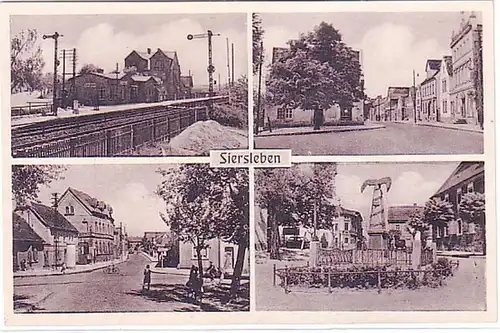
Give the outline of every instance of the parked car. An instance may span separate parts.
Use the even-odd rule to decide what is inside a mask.
[[[286,248],[299,249],[302,247],[302,243],[304,242],[304,249],[308,249],[310,247],[310,243],[306,238],[304,241],[304,237],[300,236],[290,236],[285,242],[285,246]]]

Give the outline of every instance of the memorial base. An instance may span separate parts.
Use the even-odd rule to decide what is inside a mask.
[[[384,232],[369,232],[368,235],[368,248],[371,249],[387,249],[387,241],[383,236]]]

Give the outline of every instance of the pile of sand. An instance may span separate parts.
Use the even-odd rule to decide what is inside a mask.
[[[194,123],[171,140],[170,143],[162,147],[163,156],[182,155],[203,155],[208,156],[210,150],[239,149],[243,149],[248,147],[248,133],[244,130],[220,125],[218,122],[211,120]]]

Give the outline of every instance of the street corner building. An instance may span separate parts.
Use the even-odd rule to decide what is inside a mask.
[[[314,110],[302,110],[296,107],[292,104],[288,105],[265,105],[265,119],[261,119],[261,124],[268,122],[273,127],[286,127],[309,126],[313,126]],[[352,125],[360,125],[364,124],[365,114],[365,100],[359,100],[354,102],[352,106],[341,106],[337,104],[332,105],[329,109],[324,110],[323,126]],[[288,52],[288,48],[278,47],[273,47],[272,63],[279,62],[282,57]],[[361,50],[353,50],[361,67],[361,71],[363,74],[363,55]],[[364,89],[364,79],[362,74],[359,84],[362,92]]]
[[[149,103],[188,98],[192,97],[193,80],[191,75],[182,77],[177,52],[173,51],[165,51],[159,48],[155,51],[149,48],[144,52],[134,50],[124,58],[124,69],[120,72],[117,65],[116,70],[110,73],[105,73],[99,69],[95,72],[87,72],[76,75],[67,80],[68,89],[63,89],[82,105],[109,105],[139,103]]]
[[[449,48],[450,54],[434,59],[425,59],[425,74],[423,80],[419,83],[415,84],[415,72],[413,87],[389,87],[386,96],[380,95],[369,99],[369,105],[368,118],[372,121],[402,121],[432,123],[440,123],[468,125],[483,128],[484,119],[483,100],[483,71],[482,38],[483,28],[475,12],[464,14],[457,30],[451,32]]]

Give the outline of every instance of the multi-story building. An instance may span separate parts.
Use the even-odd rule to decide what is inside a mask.
[[[452,60],[452,56],[444,56],[441,62],[441,67],[439,71],[438,75],[436,79],[438,84],[438,93],[439,117],[438,117],[441,122],[446,122],[450,123],[455,119],[451,111],[450,94],[449,94],[453,76]]]
[[[26,259],[29,265],[35,268],[49,268],[60,267],[63,263],[69,268],[75,267],[76,263],[76,246],[78,239],[78,231],[64,216],[60,214],[57,208],[47,206],[34,202],[32,202],[24,207],[16,209],[15,213],[22,217],[26,221],[28,225],[43,241],[43,252],[39,253],[36,247],[22,254],[18,254],[18,260]]]
[[[411,92],[411,88],[407,87],[389,87],[387,95],[388,110],[388,121],[402,121],[411,120],[413,116],[413,104]]]
[[[389,230],[397,230],[400,234],[400,239],[405,241],[406,246],[410,247],[413,239],[407,227],[409,220],[411,215],[415,213],[419,214],[423,212],[424,207],[416,205],[406,205],[390,206],[388,209],[388,220]]]
[[[416,112],[415,110],[417,117],[417,121],[421,121],[422,119],[422,97],[421,86],[419,83],[415,88],[415,106]]]
[[[482,34],[482,26],[479,22],[476,15],[473,11],[468,18],[463,17],[458,31],[452,33],[450,46],[452,50],[452,58],[453,78],[450,91],[451,111],[455,118],[464,120],[468,123],[483,126],[483,109],[481,105],[483,101]]]
[[[114,258],[118,259],[122,259],[126,258],[128,252],[127,235],[127,234],[121,222],[119,226],[115,227],[114,236]]]
[[[167,99],[177,99],[183,97],[181,77],[181,71],[176,51],[165,51],[158,48],[154,53],[149,47],[146,52],[132,51],[125,59],[125,67],[126,69],[134,67],[137,71],[139,73],[156,77],[162,81],[166,91],[166,95]]]
[[[426,79],[420,84],[421,96],[421,110],[422,120],[427,121],[439,121],[439,107],[438,102],[439,98],[438,83],[437,77],[441,68],[441,60],[436,60],[427,60],[426,65]]]
[[[464,221],[460,218],[459,209],[460,204],[463,194],[474,192],[484,194],[485,190],[484,175],[484,162],[461,162],[448,178],[433,196],[433,198],[437,198],[451,203],[455,214],[455,219],[448,222],[447,227],[442,227],[437,230],[437,244],[438,248],[452,248],[456,247],[463,250],[472,250],[478,252],[482,251],[482,246],[485,240],[482,232],[476,232],[476,226],[479,221]],[[482,215],[479,219],[485,219]]]
[[[112,207],[105,203],[79,190],[69,187],[62,195],[59,200],[58,210],[78,231],[78,251],[77,262],[80,264],[86,264],[96,262],[108,261],[113,259],[114,237],[115,227],[112,215]]]

